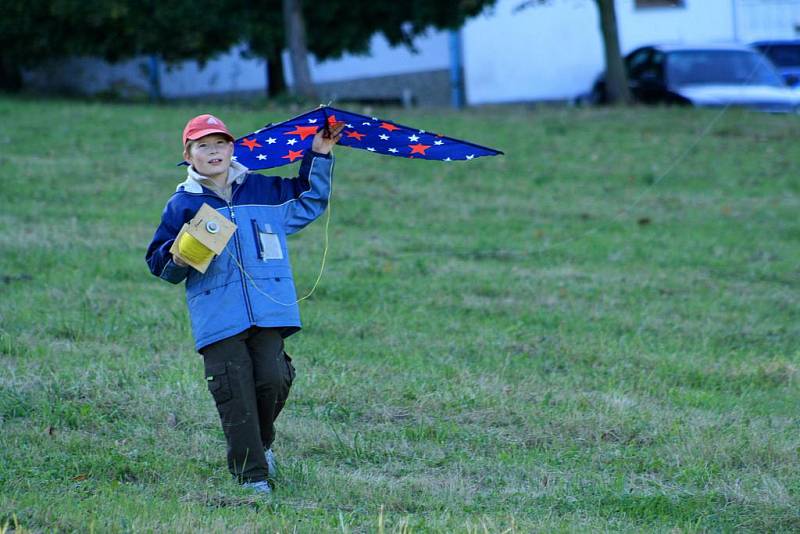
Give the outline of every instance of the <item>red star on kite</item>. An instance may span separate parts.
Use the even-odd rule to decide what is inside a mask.
[[[356,131],[351,131],[353,132],[345,132],[347,137],[354,138],[355,138],[359,141],[361,141],[361,138],[366,136],[366,134],[363,134]]]
[[[282,159],[289,159],[291,163],[292,161],[293,163],[295,159],[302,157],[303,153],[303,150],[294,151],[290,150],[289,150],[288,154],[284,156],[282,156]]]
[[[418,143],[418,144],[408,146],[412,149],[411,154],[417,153],[419,154],[426,155],[425,150],[426,150],[431,147],[429,146],[431,145],[426,145]]]
[[[254,138],[252,139],[244,139],[241,144],[245,146],[250,149],[251,153],[255,147],[263,147],[256,141],[258,140]]]
[[[316,126],[295,126],[295,130],[284,132],[284,135],[299,135],[301,138],[301,140],[305,140],[306,137],[311,136],[316,134],[318,127]]]
[[[327,120],[328,124],[333,125],[337,122],[336,117],[335,115],[332,115],[327,118]]]
[[[383,128],[391,132],[392,131],[400,129],[396,126],[390,123],[384,122],[383,121],[379,127],[379,128]]]

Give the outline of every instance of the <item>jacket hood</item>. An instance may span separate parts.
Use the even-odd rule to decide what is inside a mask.
[[[209,179],[207,176],[201,175],[195,171],[190,164],[187,171],[187,177],[185,181],[181,183],[176,187],[176,191],[185,191],[191,193],[203,193],[202,184]],[[242,184],[249,169],[236,161],[232,161],[228,173],[227,184],[237,183]]]

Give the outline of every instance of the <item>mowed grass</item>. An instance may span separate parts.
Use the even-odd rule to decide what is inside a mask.
[[[167,199],[182,178],[179,135],[187,119],[206,110],[220,115],[238,135],[301,110],[206,105],[147,106],[0,98],[0,199],[0,524],[23,531],[391,532],[800,531],[800,122],[797,117],[684,109],[581,110],[519,107],[464,111],[375,109],[375,115],[503,149],[506,156],[451,164],[389,158],[338,148],[328,260],[320,287],[301,307],[305,329],[286,341],[299,372],[274,445],[283,470],[272,500],[257,499],[237,487],[226,471],[224,438],[190,333],[183,289],[158,280],[148,272],[143,256]],[[297,290],[305,295],[317,276],[323,251],[324,219],[291,240]],[[710,132],[691,148],[712,120]]]

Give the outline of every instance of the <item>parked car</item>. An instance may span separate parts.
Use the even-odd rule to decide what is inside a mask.
[[[770,59],[784,79],[787,85],[795,87],[800,86],[800,40],[775,40],[771,41],[762,41],[756,42],[751,45],[757,49],[764,55]]]
[[[632,95],[636,101],[647,104],[681,104],[707,107],[733,105],[771,112],[800,112],[800,93],[789,88],[771,63],[756,50],[742,45],[706,45],[702,46],[655,45],[638,48],[623,58]],[[605,80],[602,74],[596,81],[589,93],[579,98],[580,102],[600,104],[607,102]]]

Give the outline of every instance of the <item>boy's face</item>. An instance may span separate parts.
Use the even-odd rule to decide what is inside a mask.
[[[231,163],[231,159],[233,152],[233,144],[226,136],[219,134],[211,134],[200,138],[191,143],[189,150],[184,152],[184,159],[194,167],[195,171],[202,175],[210,177],[214,177],[222,175],[226,176]]]

